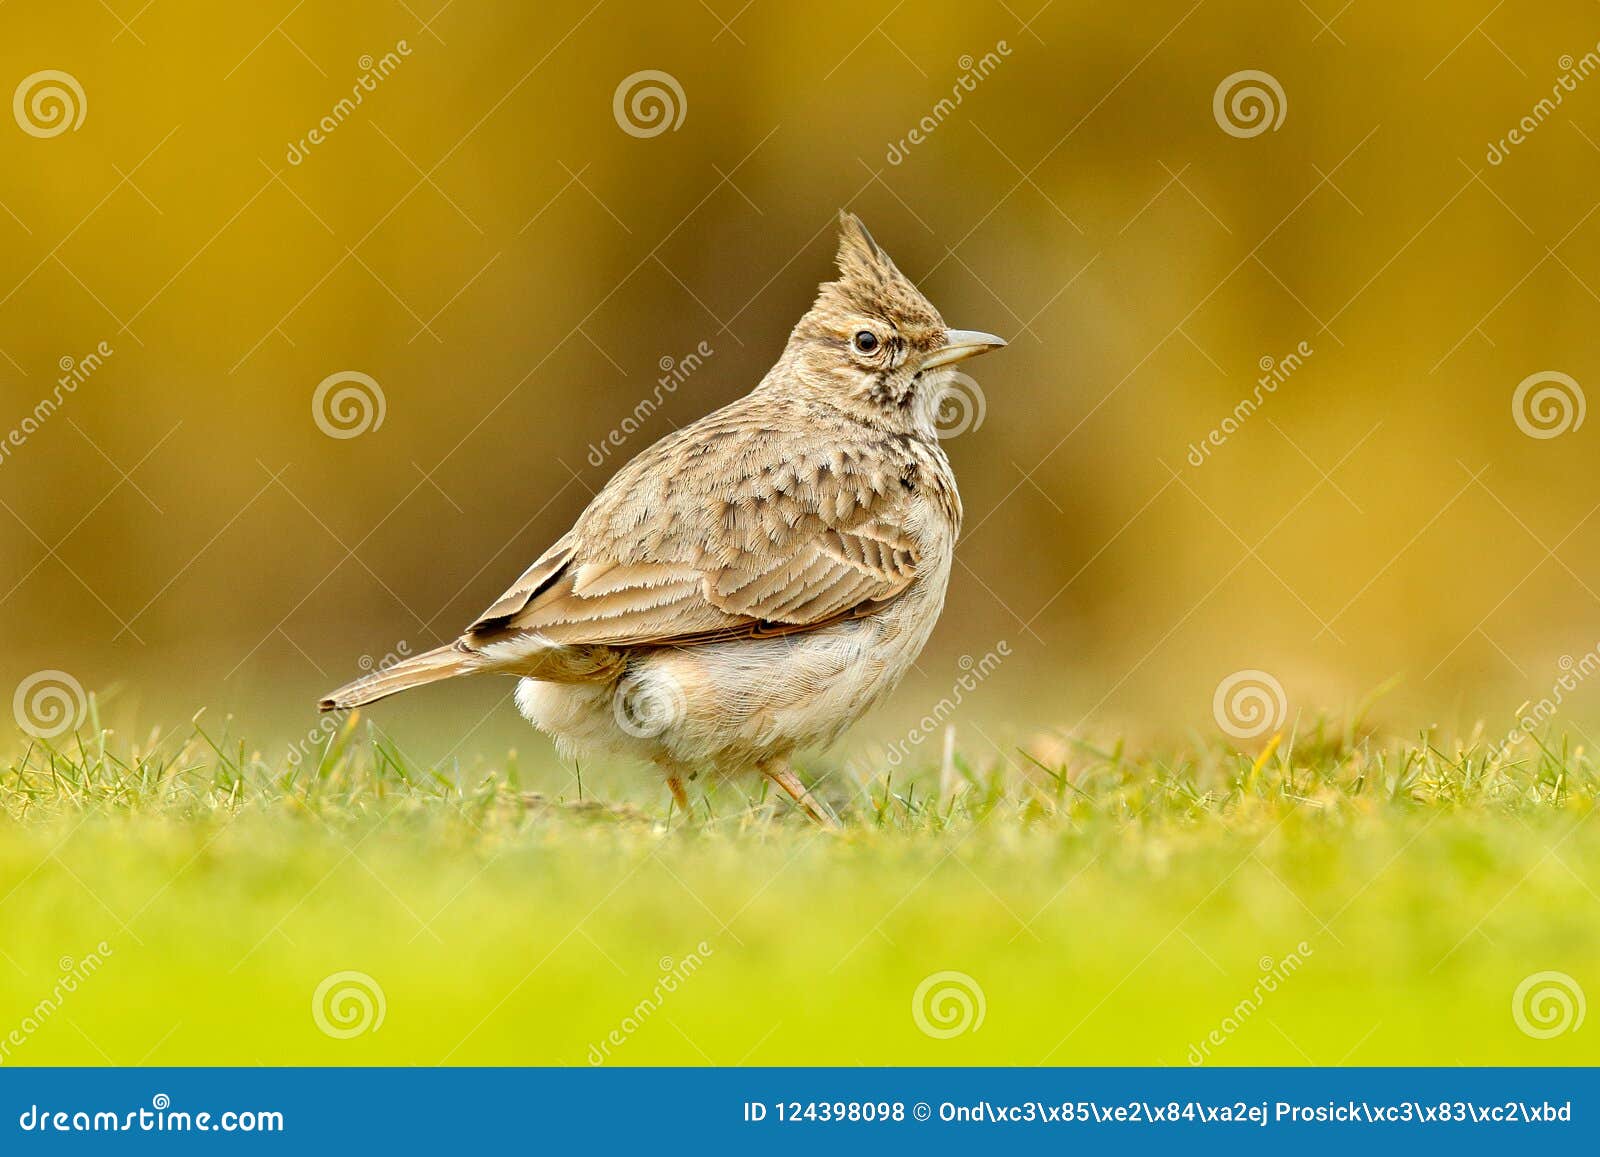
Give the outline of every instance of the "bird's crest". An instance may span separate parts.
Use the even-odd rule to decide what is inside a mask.
[[[840,234],[836,260],[841,275],[837,280],[825,283],[820,288],[817,306],[826,309],[831,305],[847,311],[923,323],[942,328],[943,323],[934,307],[877,243],[859,218],[845,209],[840,211]]]
[[[841,230],[836,262],[844,280],[857,280],[881,286],[891,277],[902,277],[894,263],[876,242],[859,218],[846,210],[840,210]]]

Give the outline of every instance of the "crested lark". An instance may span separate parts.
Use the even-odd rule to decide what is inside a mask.
[[[828,743],[894,688],[927,641],[944,601],[962,509],[950,464],[935,436],[935,415],[953,364],[1006,343],[991,334],[948,329],[937,310],[899,270],[853,215],[842,213],[837,280],[823,284],[814,305],[795,327],[778,362],[750,394],[657,442],[620,469],[563,536],[456,641],[350,683],[321,700],[322,710],[349,709],[436,680],[485,671],[519,676],[516,702],[524,715],[566,750],[598,748],[651,760],[661,769],[680,808],[688,806],[682,783],[702,770],[764,772],[821,824],[832,818],[794,775],[788,760],[797,748]]]

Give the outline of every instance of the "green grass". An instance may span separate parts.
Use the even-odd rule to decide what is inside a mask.
[[[1591,754],[1551,735],[1501,758],[1486,742],[1385,739],[1326,726],[1239,750],[1212,739],[1149,754],[1044,739],[1002,754],[986,743],[940,766],[830,779],[824,786],[846,826],[826,835],[754,785],[697,793],[694,817],[671,813],[666,792],[643,773],[585,773],[584,797],[560,769],[505,761],[444,768],[413,767],[387,740],[354,722],[297,768],[210,728],[131,743],[95,730],[49,743],[17,741],[0,777],[0,1035],[2,1063],[589,1063],[614,1029],[608,1063],[1188,1064],[1211,1032],[1207,1063],[1600,1063],[1600,1024],[1538,1040],[1517,1028],[1511,999],[1526,976],[1554,969],[1600,997],[1600,768]],[[318,984],[344,970],[370,975],[385,994],[382,1027],[345,1040],[320,1032],[311,1011]],[[944,970],[968,974],[984,994],[982,1027],[942,1040],[918,1029],[912,999],[923,979]],[[99,969],[59,994],[56,979],[95,953]]]

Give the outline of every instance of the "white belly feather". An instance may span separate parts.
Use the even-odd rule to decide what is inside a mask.
[[[520,711],[536,726],[554,737],[568,754],[594,749],[697,769],[712,766],[729,772],[799,748],[827,745],[895,687],[924,647],[942,608],[950,570],[952,543],[936,543],[928,570],[903,595],[873,616],[813,631],[762,640],[745,640],[638,652],[619,681],[606,684],[571,684],[522,679],[515,697]]]

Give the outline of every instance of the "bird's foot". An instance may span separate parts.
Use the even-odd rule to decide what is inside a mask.
[[[678,809],[687,816],[690,812],[689,800],[682,780],[675,776],[668,776],[667,784]]]
[[[821,827],[828,830],[838,830],[840,826],[837,818],[828,806],[810,792],[786,763],[771,763],[763,766],[762,771],[786,793]]]

